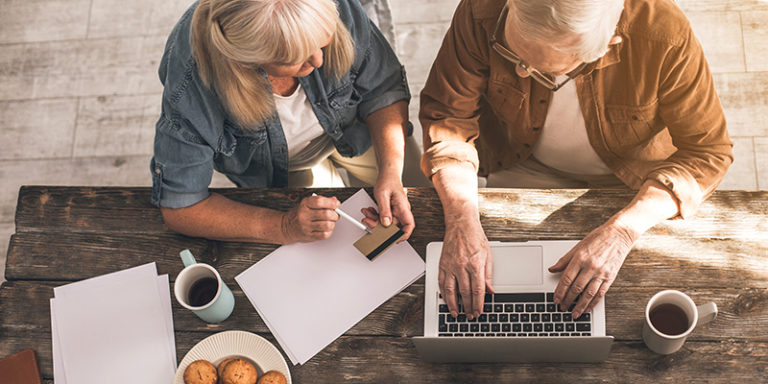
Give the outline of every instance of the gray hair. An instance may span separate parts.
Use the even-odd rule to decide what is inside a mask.
[[[609,48],[609,43],[614,34],[624,6],[624,0],[507,0],[510,11],[510,16],[514,18],[516,26],[526,39],[547,43],[569,36],[578,36],[578,42],[565,46],[552,46],[563,52],[575,54],[584,62],[592,62],[605,55]]]

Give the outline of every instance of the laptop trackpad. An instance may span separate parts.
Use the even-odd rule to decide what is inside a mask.
[[[493,253],[493,287],[521,285],[539,285],[543,284],[543,248],[540,246],[519,246],[497,247],[492,246],[491,249]]]

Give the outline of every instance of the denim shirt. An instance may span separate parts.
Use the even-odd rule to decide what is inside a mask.
[[[160,79],[164,86],[161,115],[156,125],[153,157],[150,164],[153,180],[152,203],[159,207],[178,208],[191,206],[207,198],[214,169],[222,173],[239,187],[281,187],[287,184],[289,159],[285,135],[277,115],[255,127],[241,127],[228,112],[214,91],[204,86],[199,76],[190,43],[191,21],[197,2],[186,11],[169,36],[159,70]],[[380,31],[368,18],[356,0],[336,0],[341,20],[350,32],[355,44],[355,59],[349,72],[339,79],[325,77],[322,67],[299,80],[325,133],[331,137],[338,152],[344,156],[351,157],[364,153],[371,145],[371,136],[364,122],[368,115],[401,100],[410,101],[410,96],[404,69]]]

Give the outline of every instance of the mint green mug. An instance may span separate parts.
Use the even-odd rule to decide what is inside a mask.
[[[179,253],[185,266],[176,279],[174,285],[174,293],[177,301],[184,307],[190,310],[203,320],[209,323],[220,323],[230,316],[234,308],[234,298],[232,292],[223,281],[219,273],[210,265],[196,262],[195,258],[189,250],[185,249]]]

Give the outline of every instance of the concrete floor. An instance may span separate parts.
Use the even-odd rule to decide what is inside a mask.
[[[21,185],[96,185],[151,186],[148,164],[151,156],[155,121],[159,113],[162,88],[157,76],[157,66],[168,33],[191,0],[0,0],[0,184],[0,282],[3,275],[9,237],[14,231],[14,215],[18,190]],[[768,30],[768,0],[677,0],[678,4],[686,12],[706,52],[728,120],[730,132],[735,142],[736,159],[720,189],[768,190],[768,118]],[[397,52],[407,69],[412,92],[411,115],[420,132],[417,120],[418,96],[458,0],[390,0]],[[222,178],[216,178],[216,186],[232,185]]]

